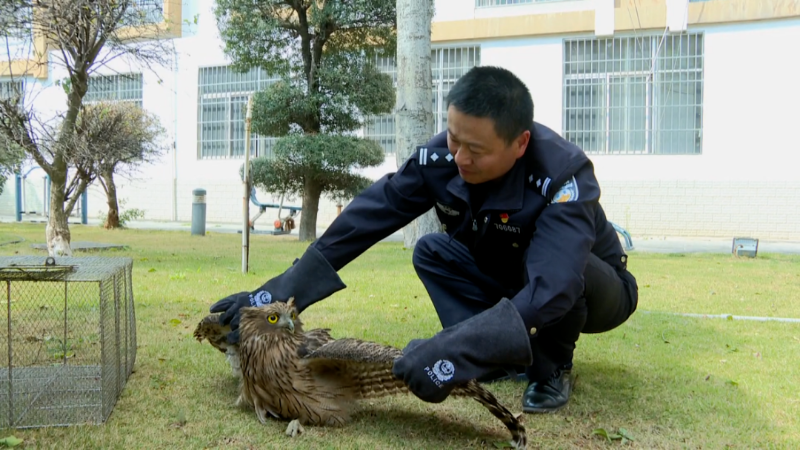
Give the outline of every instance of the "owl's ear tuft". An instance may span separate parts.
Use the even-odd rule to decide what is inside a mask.
[[[295,297],[293,296],[289,298],[287,302],[287,305],[292,308],[295,308]]]

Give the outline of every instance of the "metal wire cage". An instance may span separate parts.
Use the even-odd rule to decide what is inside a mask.
[[[66,257],[56,259],[37,256],[0,257],[0,283],[2,287],[0,319],[0,427],[23,428],[103,423],[109,416],[133,369],[136,356],[136,334],[132,279],[132,258]]]

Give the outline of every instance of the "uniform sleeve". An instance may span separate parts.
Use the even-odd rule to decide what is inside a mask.
[[[406,225],[433,207],[433,200],[425,188],[425,181],[415,153],[395,173],[387,174],[357,196],[352,201],[312,245],[317,248],[336,271],[340,269],[373,245]]]
[[[584,269],[595,241],[595,215],[598,205],[600,190],[594,174],[591,162],[587,161],[576,173],[563,183],[559,190],[553,194],[551,202],[537,219],[535,231],[526,256],[526,266],[527,284],[511,299],[517,308],[528,330],[535,328],[534,336],[542,328],[558,320],[571,309],[584,290]]]

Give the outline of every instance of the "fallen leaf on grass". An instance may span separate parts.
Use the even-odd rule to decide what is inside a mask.
[[[603,428],[597,428],[592,431],[592,435],[598,435],[605,438],[610,442],[613,440],[620,440],[623,444],[629,441],[634,441],[633,437],[629,433],[625,428],[619,428],[617,433],[610,433]]]
[[[738,382],[732,380],[728,380],[724,383],[727,385],[735,387],[738,386]]]
[[[186,425],[187,421],[185,412],[182,409],[177,415],[177,420],[171,424],[172,427],[181,428],[185,425]]]
[[[4,438],[0,439],[0,445],[4,446],[5,447],[14,447],[21,444],[24,441],[12,435]]]

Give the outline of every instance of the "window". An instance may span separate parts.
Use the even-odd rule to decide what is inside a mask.
[[[447,125],[446,96],[453,84],[471,68],[480,65],[480,46],[475,46],[468,47],[432,49],[431,58],[433,93],[434,133],[444,131]],[[393,114],[378,115],[367,120],[364,129],[364,136],[378,141],[387,154],[394,154],[396,150],[395,119]],[[378,65],[382,72],[392,75],[396,87],[396,63],[394,58],[382,58],[378,60]]]
[[[702,145],[703,61],[703,35],[698,33],[667,36],[621,37],[601,39],[571,39],[564,42],[564,83],[563,136],[589,153],[598,154],[700,154]]]
[[[0,46],[1,47],[0,54],[4,60],[26,59],[30,57],[32,50],[33,39],[32,28],[32,7],[27,4],[10,4],[7,6],[0,6]]]
[[[164,0],[133,0],[133,7],[143,16],[141,22],[150,23],[160,23],[164,21],[163,10],[163,6]],[[135,23],[141,23],[138,19]]]
[[[0,100],[7,99],[18,96],[23,96],[24,92],[23,91],[24,86],[22,81],[17,80],[13,81],[0,81]]]
[[[198,101],[198,154],[200,159],[243,158],[245,143],[245,121],[248,96],[259,90],[263,90],[278,79],[271,77],[262,69],[258,68],[242,73],[234,71],[227,66],[199,68]],[[251,134],[251,157],[271,155],[272,146],[277,139]]]
[[[364,131],[364,137],[376,140],[388,155],[396,153],[396,134],[394,115],[390,113],[368,118],[365,122]],[[384,73],[391,75],[395,90],[397,85],[397,79],[396,62],[395,58],[378,57],[377,64],[379,70]]]
[[[135,74],[125,74],[92,76],[89,78],[88,89],[84,99],[85,103],[90,103],[102,101],[112,101],[129,102],[143,108],[143,78],[141,73]]]

